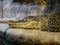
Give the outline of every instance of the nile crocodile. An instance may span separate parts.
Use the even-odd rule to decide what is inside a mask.
[[[17,22],[11,22],[9,23],[11,27],[19,28],[32,29],[39,29],[44,31],[48,31],[59,32],[60,30],[60,17],[59,13],[48,13],[50,14],[46,14],[38,16],[28,16],[22,20],[21,20]]]

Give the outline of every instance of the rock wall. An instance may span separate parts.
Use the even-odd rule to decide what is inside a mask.
[[[34,3],[30,3],[26,5],[26,7],[23,5],[20,4],[18,1],[14,1],[14,0],[5,0],[5,1],[3,0],[3,15],[4,15],[4,17],[8,17],[8,18],[10,17],[11,19],[12,17],[16,17],[16,16],[19,17],[20,15],[21,17],[25,17],[26,15],[35,15],[36,14],[36,15],[40,15],[44,13],[54,13],[54,12],[60,12],[60,1],[59,0],[45,0],[46,3],[47,3],[44,9],[43,9],[43,11],[41,11],[41,4],[39,5],[39,1],[36,2]],[[32,9],[30,9],[32,7]],[[29,7],[27,8],[27,7]],[[44,0],[43,0],[44,1]],[[14,1],[14,2],[13,2]],[[45,4],[44,4],[45,5]],[[35,6],[35,7],[34,6]],[[43,8],[43,7],[42,8]],[[22,10],[21,9],[22,9]],[[32,13],[33,12],[33,13]],[[34,13],[35,12],[35,13]],[[37,13],[37,14],[36,13]],[[17,15],[18,15],[18,16]],[[22,15],[22,16],[21,15]]]

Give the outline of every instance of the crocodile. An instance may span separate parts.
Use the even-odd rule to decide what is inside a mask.
[[[18,28],[31,29],[38,29],[44,31],[59,32],[60,30],[60,14],[58,13],[49,13],[47,14],[35,16],[28,16],[22,20],[20,20],[17,22],[10,22],[9,24],[11,27]]]

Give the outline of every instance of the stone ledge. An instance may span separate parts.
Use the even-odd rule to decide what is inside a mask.
[[[15,40],[19,42],[22,42],[27,43],[25,42],[29,43],[31,41],[34,43],[39,42],[43,44],[46,44],[44,43],[48,44],[52,43],[56,43],[60,44],[60,33],[58,32],[48,32],[37,30],[32,30],[20,29],[9,29],[6,33],[7,38],[10,38],[11,40]]]

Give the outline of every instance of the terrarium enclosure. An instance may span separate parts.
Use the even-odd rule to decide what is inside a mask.
[[[60,44],[60,0],[0,0],[0,38],[1,40],[0,41],[1,45],[5,45],[3,44],[8,45],[16,45],[14,44],[21,45],[56,45]],[[12,42],[14,43],[11,43]]]

